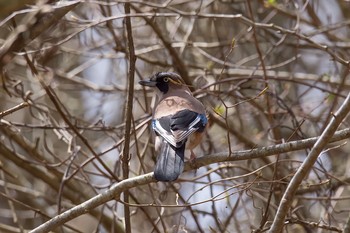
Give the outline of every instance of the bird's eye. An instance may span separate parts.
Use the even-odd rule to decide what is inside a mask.
[[[164,82],[168,82],[169,80],[169,78],[164,78],[163,80]]]

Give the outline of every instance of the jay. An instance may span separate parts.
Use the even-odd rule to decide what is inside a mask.
[[[178,74],[170,72],[159,72],[152,76],[147,80],[143,80],[139,82],[141,85],[153,87],[157,90],[158,101],[153,112],[152,127],[156,134],[155,149],[159,153],[154,172],[155,179],[159,181],[175,181],[183,171],[184,167],[184,158],[185,148],[191,150],[191,161],[195,158],[194,154],[192,150],[200,143],[204,130],[208,122],[205,109],[202,103],[194,97],[182,78]]]

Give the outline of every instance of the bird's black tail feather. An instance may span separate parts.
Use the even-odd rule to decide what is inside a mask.
[[[163,140],[160,153],[155,167],[154,174],[156,180],[161,181],[173,181],[177,179],[179,175],[183,172],[184,166],[184,160],[185,142],[181,147],[177,148],[176,148],[172,146],[165,141]]]

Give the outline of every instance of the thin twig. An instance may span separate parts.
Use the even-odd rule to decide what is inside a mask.
[[[334,115],[330,122],[324,131],[318,139],[303,163],[299,168],[296,173],[293,177],[288,186],[281,200],[280,204],[269,232],[272,233],[281,233],[285,223],[284,222],[287,214],[294,199],[295,193],[299,186],[302,181],[309,172],[312,167],[320,154],[334,135],[338,127],[342,122],[345,117],[346,117],[350,110],[350,94],[349,94],[339,109]]]
[[[151,183],[156,182],[153,176],[153,172],[139,176],[130,178],[129,178],[113,185],[112,187],[104,192],[65,212],[52,218],[52,219],[32,230],[31,233],[47,232],[63,224],[64,223],[90,211],[99,206],[113,199],[119,199],[121,193],[132,188]],[[196,159],[195,163],[197,168],[208,165],[213,163],[243,160],[264,157],[274,155],[280,153],[295,151],[311,147],[319,139],[316,137],[303,140],[280,144],[267,147],[264,147],[251,150],[237,151],[232,153],[231,155],[227,152],[204,156]],[[350,128],[348,128],[343,130],[337,131],[329,141],[330,142],[339,141],[350,137]],[[185,167],[185,171],[193,170],[193,163],[186,162]]]
[[[29,104],[27,102],[23,102],[11,108],[4,111],[0,112],[0,118],[1,118],[12,113],[17,111],[23,108],[28,106]]]
[[[343,230],[342,233],[350,233],[350,214],[346,222]]]
[[[129,178],[129,164],[130,158],[129,151],[130,147],[129,142],[130,144],[130,138],[132,115],[133,104],[134,88],[134,78],[136,57],[135,56],[133,40],[132,33],[131,20],[128,16],[125,20],[127,39],[128,46],[127,53],[129,62],[128,79],[128,87],[126,103],[125,116],[125,126],[124,137],[125,137],[123,153],[122,157],[122,161],[123,179],[125,180]],[[129,206],[124,206],[125,230],[127,233],[131,233],[130,211]],[[130,14],[130,3],[125,3],[124,9],[126,14]],[[128,203],[129,197],[129,191],[124,189],[124,201]]]

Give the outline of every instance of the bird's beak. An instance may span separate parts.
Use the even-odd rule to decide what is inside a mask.
[[[148,80],[143,80],[139,81],[139,84],[145,86],[155,87],[157,83],[156,81]]]

